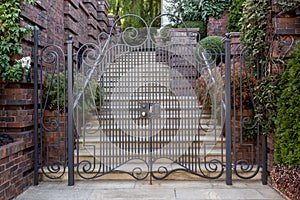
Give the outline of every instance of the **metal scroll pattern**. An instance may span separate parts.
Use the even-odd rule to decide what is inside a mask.
[[[187,28],[176,30],[169,27],[152,27],[155,21],[166,15],[157,16],[149,25],[137,15],[130,14],[122,17],[115,22],[114,26],[125,17],[133,17],[139,19],[145,28],[128,27],[117,35],[113,34],[114,27],[109,34],[103,33],[98,37],[98,43],[88,43],[80,46],[74,54],[70,52],[67,65],[64,51],[56,45],[44,46],[38,57],[38,74],[39,108],[39,117],[35,123],[38,130],[37,141],[38,151],[35,157],[38,167],[46,177],[53,179],[63,178],[67,168],[73,165],[68,157],[69,149],[75,149],[74,158],[77,175],[84,179],[94,179],[115,172],[127,174],[138,180],[149,178],[161,180],[178,171],[184,171],[205,178],[216,179],[222,176],[225,170],[232,169],[239,178],[250,179],[257,175],[262,165],[262,138],[261,129],[255,118],[255,102],[253,96],[253,87],[259,71],[258,63],[253,59],[249,50],[243,49],[242,45],[236,47],[231,57],[231,65],[228,64],[223,47],[213,43],[198,45],[197,33],[189,32]],[[72,116],[75,127],[67,124],[68,87],[73,91],[72,103],[74,101]],[[232,119],[226,119],[226,125],[231,122],[232,135],[227,130],[225,139],[225,114],[230,115],[226,110],[232,110]],[[230,92],[227,86],[225,94],[225,83],[231,82],[231,108],[226,108],[225,96],[230,100]],[[68,73],[67,66],[74,71],[73,86],[68,85],[67,73],[71,78],[73,73]],[[66,132],[74,129],[74,147],[71,138]],[[227,151],[232,148],[233,157],[225,155],[225,146]],[[225,67],[231,70],[231,76],[225,77]],[[230,52],[230,42],[225,47],[225,51]],[[231,177],[227,177],[229,185]],[[71,44],[67,49],[72,49]]]
[[[163,179],[174,172],[182,170],[205,178],[218,178],[223,174],[224,168],[223,149],[225,141],[222,134],[224,119],[224,81],[222,77],[222,66],[224,54],[221,53],[220,59],[217,64],[213,53],[196,45],[196,34],[188,32],[186,28],[178,33],[166,27],[156,28],[151,25],[163,15],[156,18],[149,25],[137,15],[126,15],[117,20],[115,24],[124,17],[136,17],[144,24],[144,28],[129,27],[117,36],[110,34],[99,36],[99,44],[85,44],[76,52],[77,62],[74,83],[74,117],[76,128],[76,165],[79,176],[85,179],[93,179],[114,172],[122,172],[140,180],[147,178]],[[173,41],[173,39],[185,35],[186,41]]]
[[[245,49],[243,45],[239,45],[234,48],[231,72],[232,106],[233,114],[232,120],[234,125],[232,130],[233,154],[233,169],[235,174],[242,179],[249,179],[255,177],[259,172],[263,163],[262,156],[263,153],[262,148],[262,138],[263,136],[261,128],[256,118],[255,108],[258,102],[255,102],[254,93],[254,88],[258,78],[262,75],[261,69],[259,66],[258,60],[253,57],[250,49]]]
[[[59,46],[53,45],[46,45],[41,51],[38,61],[38,81],[38,85],[39,101],[39,116],[34,118],[40,122],[38,140],[37,146],[39,146],[38,154],[38,164],[42,173],[47,177],[51,179],[59,179],[66,173],[67,159],[67,105],[67,79],[65,57],[64,51]]]

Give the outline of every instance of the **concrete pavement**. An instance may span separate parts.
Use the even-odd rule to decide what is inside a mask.
[[[103,181],[99,180],[97,181],[76,181],[74,186],[67,186],[67,182],[42,182],[37,186],[33,186],[15,199],[18,200],[83,200],[104,200],[108,199],[121,200],[135,199],[150,200],[187,200],[192,199],[196,200],[207,199],[251,199],[260,200],[267,199],[278,200],[285,199],[267,185],[262,185],[260,181],[252,180],[234,181],[232,186],[225,185],[225,181],[216,180],[194,181],[174,181],[170,180],[158,181],[154,181],[151,186],[148,181]]]

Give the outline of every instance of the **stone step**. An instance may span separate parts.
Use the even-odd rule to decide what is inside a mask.
[[[130,66],[134,64],[139,65],[146,64],[148,63],[152,65],[166,65],[168,66],[166,62],[161,62],[157,61],[155,57],[144,56],[140,57],[136,56],[131,56],[129,57],[124,57],[113,60],[107,60],[106,62],[106,66],[108,67],[113,66],[112,68],[115,66],[121,65],[124,66]]]
[[[125,57],[135,56],[146,55],[150,55],[154,57],[156,56],[156,51],[129,51],[126,49],[120,49],[119,52],[120,53],[118,57],[119,58],[126,56]]]
[[[210,134],[195,136],[190,135],[182,136],[175,135],[174,137],[166,134],[161,136],[159,135],[153,135],[152,140],[152,142],[167,142],[167,143],[171,141],[176,137],[178,138],[176,139],[182,139],[182,142],[189,141],[214,144],[215,143],[225,142],[225,138],[221,138],[221,136]],[[127,137],[123,138],[122,139],[122,135],[116,135],[115,137],[104,134],[100,137],[100,135],[91,134],[89,137],[87,133],[84,138],[83,136],[78,139],[78,142],[81,143],[84,141],[87,143],[95,143],[106,142],[100,139],[103,137],[109,138],[114,140],[114,143],[121,143],[128,142],[133,143],[137,142],[144,143],[148,143],[150,140],[150,135],[149,137],[145,137],[138,135],[135,138],[133,134],[129,142]]]
[[[225,140],[221,140],[213,141],[211,140],[207,141],[187,139],[183,139],[174,141],[173,140],[153,139],[151,146],[149,138],[140,138],[140,140],[133,141],[133,137],[130,141],[128,139],[123,141],[116,137],[112,138],[106,137],[104,138],[97,138],[93,140],[93,138],[86,138],[78,140],[78,146],[79,150],[90,150],[95,149],[99,151],[106,150],[129,149],[136,151],[140,150],[142,152],[148,151],[150,147],[155,150],[158,150],[166,148],[172,152],[177,152],[185,150],[189,148],[194,151],[204,151],[204,149],[208,150],[215,149],[221,149],[225,150],[226,142]],[[175,150],[180,147],[180,150]]]
[[[171,130],[178,131],[182,131],[180,132],[184,133],[184,131],[198,130],[210,130],[221,131],[223,127],[219,126],[214,127],[212,126],[206,125],[204,124],[200,126],[200,125],[187,124],[183,125],[169,124],[165,123],[167,124],[153,124],[152,127],[153,130],[168,131],[173,131]],[[121,128],[118,125],[114,124],[101,124],[101,125],[94,123],[95,124],[89,123],[88,122],[85,129],[83,126],[81,130],[85,130],[84,129],[88,132],[94,132],[99,130],[106,131],[113,130],[111,131],[118,130]],[[150,127],[151,128],[148,124],[143,127],[139,127],[140,130],[146,130],[150,131]],[[139,126],[132,125],[128,125],[128,128],[127,128],[129,131],[131,126],[132,128],[132,130],[136,130],[138,127]]]
[[[134,64],[117,63],[109,64],[108,68],[105,69],[103,74],[102,79],[108,79],[112,77],[121,77],[125,75],[125,74],[132,75],[130,74],[142,73],[146,75],[148,75],[152,74],[152,76],[166,77],[170,78],[170,70],[169,66],[164,64],[150,63],[149,62],[145,64],[149,64],[148,67],[143,67],[143,65],[141,64]]]
[[[141,107],[142,103],[148,103],[156,106],[156,108],[160,108],[160,110],[168,113],[168,112],[172,111],[177,112],[177,114],[185,113],[190,111],[191,115],[192,113],[194,116],[196,111],[198,115],[202,111],[200,105],[190,102],[179,102],[173,101],[165,102],[153,99],[145,100],[141,99],[125,100],[115,98],[115,100],[112,100],[112,97],[110,100],[104,101],[104,103],[101,107],[100,111],[121,110],[126,111],[130,110],[132,111],[136,111],[141,110]]]
[[[206,115],[211,114],[212,111],[210,110],[205,109],[205,110],[202,109],[202,105],[191,102],[187,102],[167,101],[159,101],[148,99],[150,100],[142,100],[144,99],[136,100],[125,100],[119,99],[119,101],[116,100],[112,101],[104,101],[103,105],[98,109],[98,113],[109,113],[109,111],[113,110],[117,110],[120,108],[129,110],[130,109],[140,109],[142,103],[148,103],[153,105],[153,104],[158,107],[162,110],[166,112],[173,111],[180,111],[180,113],[184,113],[189,112],[195,115],[195,110],[199,116],[202,112],[203,116],[205,113]],[[129,105],[129,101],[131,102]]]
[[[170,113],[170,115],[160,115],[160,118],[166,117],[168,119],[178,119],[178,118],[190,120],[196,120],[197,122],[201,119],[201,123],[204,124],[210,119],[212,119],[212,115],[210,114],[205,113],[196,115],[195,117],[186,116],[186,117],[182,115],[178,115]],[[99,124],[99,120],[101,121],[105,120],[109,121],[114,120],[114,116],[115,117],[113,113],[115,111],[107,111],[107,113],[103,113],[99,115],[99,117],[88,118],[87,121],[92,122],[96,124]],[[118,119],[122,119],[122,115],[118,114]],[[124,119],[128,119],[128,116],[124,116]],[[124,111],[128,111],[128,109],[124,109]],[[120,113],[122,112],[117,112]],[[170,110],[169,112],[171,112]],[[173,112],[175,112],[174,110]],[[184,117],[186,118],[183,118]]]
[[[169,115],[164,115],[154,116],[152,119],[152,127],[157,128],[162,128],[164,127],[168,129],[175,129],[173,128],[186,130],[199,129],[213,129],[219,130],[223,127],[216,123],[211,123],[215,121],[212,116],[213,115],[207,114],[203,114],[198,117],[188,117],[190,116],[185,117],[182,115],[171,114]],[[94,118],[90,118],[85,120],[86,123],[90,128],[97,129],[101,126],[104,128],[115,129],[116,127],[116,121],[121,122],[128,124],[127,126],[148,126],[150,123],[149,118],[142,119],[138,112],[133,115],[133,114],[129,116],[119,111],[115,114],[117,115],[111,114],[104,114]]]
[[[138,159],[137,162],[141,159],[144,160],[148,160],[152,157],[154,159],[170,158],[170,160],[175,160],[180,159],[185,162],[193,163],[200,162],[205,162],[210,161],[215,159],[218,160],[225,159],[225,149],[217,148],[206,148],[192,149],[188,150],[183,148],[177,149],[179,148],[167,148],[163,149],[153,150],[151,157],[148,150],[149,149],[138,149],[130,148],[131,152],[128,152],[125,146],[123,149],[115,147],[114,149],[112,145],[108,145],[109,147],[101,149],[97,148],[93,146],[87,146],[83,149],[75,150],[75,157],[79,156],[79,161],[86,161],[100,163],[105,163],[108,165],[114,165],[118,163],[123,163],[127,160],[131,160]],[[187,150],[190,153],[186,153]],[[140,151],[140,153],[137,152]]]
[[[136,110],[128,111],[128,107],[127,109],[124,109],[120,108],[116,110],[112,110],[112,114],[101,115],[99,118],[102,119],[104,118],[109,119],[114,119],[116,116],[113,114],[116,113],[118,120],[123,120],[121,119],[127,120],[130,116],[130,119],[134,120],[135,119],[141,119],[140,112],[140,110]],[[176,114],[176,110],[172,112],[170,110],[169,112],[165,114],[159,114],[154,117],[154,119],[158,118],[166,120],[169,119],[169,120],[174,119],[174,120],[187,121],[185,122],[192,121],[188,124],[190,124],[193,122],[198,121],[198,119],[208,117],[206,114],[200,115],[200,113],[198,117],[197,114],[195,117],[188,115],[184,115],[177,113]],[[194,110],[190,110],[191,114],[196,114],[192,111]],[[211,116],[212,115],[208,116],[211,117]]]
[[[136,85],[144,85],[145,83],[143,80],[143,78],[147,78],[147,79],[151,78],[153,82],[160,82],[158,83],[165,82],[165,86],[167,83],[167,82],[171,82],[166,78],[166,76],[150,76],[143,75],[141,78],[141,74],[136,74],[133,76],[140,76],[140,78],[138,79],[130,77],[131,76],[126,77],[126,80],[121,83],[124,83],[125,85],[125,81],[132,82],[136,83]],[[122,80],[119,80],[124,76],[109,74],[106,75],[110,77],[103,78],[100,82],[101,83],[105,86],[112,85],[114,85]],[[152,87],[154,87],[153,85]]]
[[[148,131],[132,132],[128,132],[124,133],[124,131],[118,130],[109,132],[104,130],[104,131],[99,132],[101,131],[94,132],[90,131],[80,135],[78,140],[80,141],[84,140],[82,139],[83,137],[85,141],[89,142],[98,141],[94,139],[94,138],[98,138],[99,143],[100,141],[103,142],[104,138],[107,140],[114,140],[115,142],[122,141],[127,142],[130,140],[131,143],[135,142],[135,140],[140,140],[140,142],[147,143],[150,141],[150,134]],[[160,143],[164,142],[168,142],[173,140],[185,142],[186,141],[193,141],[201,143],[206,142],[204,143],[209,143],[209,142],[213,143],[213,141],[219,141],[218,137],[220,137],[219,133],[217,132],[215,133],[217,139],[213,139],[213,135],[211,140],[207,140],[206,136],[209,136],[208,132],[203,131],[199,132],[194,131],[194,135],[189,134],[188,130],[186,135],[182,134],[183,131],[181,131],[181,135],[178,135],[177,132],[172,132],[171,131],[164,133],[161,134],[154,132],[152,140],[156,140],[154,142],[160,141]],[[174,134],[174,137],[173,137],[169,135]],[[168,138],[170,137],[171,139]]]
[[[169,96],[171,95],[166,96],[167,94],[165,90],[163,88],[162,91],[158,90],[148,91],[144,91],[141,89],[138,94],[133,92],[130,97],[130,100],[141,100],[145,101],[150,100],[159,102],[161,101],[166,102],[166,103],[166,105],[170,106],[175,106],[178,104],[174,105],[172,103],[173,102],[178,102],[182,103],[184,102],[196,104],[194,103],[198,102],[198,100],[196,96]],[[111,95],[106,95],[105,98],[107,100],[116,100],[123,101],[128,99],[121,99],[116,97],[119,95],[109,94]],[[167,103],[167,102],[171,102],[169,103]],[[149,95],[150,93],[150,97]]]

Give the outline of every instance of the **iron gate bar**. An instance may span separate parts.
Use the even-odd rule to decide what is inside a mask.
[[[231,137],[231,131],[232,133],[231,127],[232,123],[231,122],[231,49],[230,45],[231,45],[230,35],[226,33],[225,40],[225,93],[226,97],[225,101],[226,105],[226,109],[225,116],[226,114],[225,120],[226,120],[225,124],[226,138],[226,184],[228,185],[232,185],[232,161],[231,153],[232,151],[231,146],[232,142]]]
[[[69,36],[67,43],[67,59],[68,79],[68,131],[68,160],[68,185],[73,187],[74,183],[74,134],[73,109],[73,103],[74,105],[73,98],[73,84],[74,86],[73,79],[73,45],[72,36]]]
[[[262,183],[263,185],[267,185],[267,140],[266,135],[263,130],[262,128]]]
[[[38,31],[36,30],[34,30],[34,185],[38,185],[39,174],[38,173],[39,165],[38,150],[38,132],[39,134],[38,109],[39,104],[38,101],[38,55]]]

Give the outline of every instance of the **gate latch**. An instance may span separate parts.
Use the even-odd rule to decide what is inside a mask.
[[[152,103],[150,104],[150,108],[149,112],[151,117],[154,118],[160,118],[161,112],[161,107],[159,103]]]
[[[141,118],[160,118],[161,112],[161,108],[159,103],[140,103],[140,114]]]

